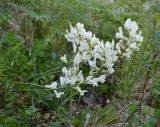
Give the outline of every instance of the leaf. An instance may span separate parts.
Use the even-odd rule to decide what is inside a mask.
[[[137,105],[134,103],[133,103],[129,105],[129,111],[132,113],[134,113],[136,109]]]
[[[34,106],[30,106],[29,108],[25,110],[25,112],[27,115],[31,115],[39,110],[35,107]]]
[[[32,48],[31,46],[32,49],[32,53],[30,55],[32,54],[33,55],[41,57],[45,56],[45,52],[46,54],[45,50],[47,49],[47,44],[46,43],[42,43],[41,41],[36,39],[36,41],[35,39],[33,43],[32,44]]]
[[[155,118],[150,117],[146,122],[145,121],[144,127],[154,127],[156,125],[157,121]]]
[[[85,123],[85,112],[83,111],[81,112],[77,115],[76,116],[74,119],[74,126],[77,127],[83,127]]]
[[[16,116],[10,116],[12,117],[7,117],[5,120],[5,125],[7,125],[7,127],[17,127],[18,126],[18,122],[15,117]]]

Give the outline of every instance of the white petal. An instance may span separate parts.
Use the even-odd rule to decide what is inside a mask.
[[[60,98],[62,94],[63,96],[64,92],[57,92],[55,89],[54,92],[57,98]]]
[[[74,65],[79,65],[80,62],[82,62],[82,57],[80,53],[77,53],[76,56],[75,55],[73,62],[74,60]]]
[[[57,82],[54,82],[50,85],[45,85],[46,88],[54,89],[57,88]]]
[[[82,97],[85,93],[86,92],[88,91],[86,90],[80,90],[82,89],[78,86],[75,87],[75,88],[80,94]]]
[[[60,57],[61,61],[64,61],[62,62],[67,63],[67,59],[65,54],[63,57]]]

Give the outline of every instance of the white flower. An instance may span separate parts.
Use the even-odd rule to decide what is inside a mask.
[[[67,70],[66,66],[65,68],[64,66],[62,69],[63,75],[64,73],[66,77],[71,76],[71,71]]]
[[[66,30],[65,38],[70,42],[75,43],[79,42],[78,41],[77,33],[76,29],[71,26],[70,25],[71,32],[70,33]]]
[[[84,25],[78,22],[76,25],[76,28],[78,32],[81,36],[85,36],[84,35],[86,32],[85,28],[84,30]]]
[[[107,99],[107,103],[110,103],[110,101],[111,100]]]
[[[60,82],[61,86],[67,85],[67,78],[65,77],[60,77]]]
[[[121,50],[120,45],[118,42],[116,45],[117,52],[120,54],[121,54]]]
[[[89,46],[86,40],[83,40],[80,44],[79,51],[83,52],[84,51],[88,51],[89,50]]]
[[[91,39],[92,36],[92,32],[89,31],[85,33],[84,37],[87,39]]]
[[[57,98],[60,98],[62,94],[63,96],[64,92],[57,92],[55,89],[54,92]]]
[[[70,67],[68,70],[66,67],[62,68],[62,71],[64,75],[64,78],[62,75],[60,78],[60,82],[61,86],[67,85],[71,84],[69,85],[75,85],[77,83],[82,83],[84,80],[83,75],[81,69],[79,72],[79,67],[77,66],[73,66],[75,67]]]
[[[99,76],[98,79],[100,83],[104,83],[105,81],[106,74],[102,74],[104,75]]]
[[[72,43],[74,53],[76,53],[77,49],[77,45],[73,44]]]
[[[67,42],[71,42],[75,53],[77,51],[77,47],[79,44],[79,34],[80,30],[81,32],[86,29],[83,28],[83,25],[79,23],[78,22],[75,28],[73,28],[73,27],[70,23],[70,31],[69,33],[67,29],[66,31],[65,38],[69,41]]]
[[[107,72],[109,73],[107,74],[111,74],[114,73],[114,68],[108,68]]]
[[[82,96],[88,91],[84,90],[80,90],[82,89],[77,85],[83,84],[81,83],[91,84],[94,88],[94,86],[98,86],[98,83],[104,83],[105,81],[106,74],[109,75],[115,72],[114,68],[115,64],[120,57],[124,57],[128,59],[130,58],[134,51],[138,51],[140,46],[143,39],[142,32],[138,30],[138,26],[136,22],[131,20],[132,19],[127,19],[123,27],[127,30],[129,37],[125,37],[125,36],[122,27],[119,27],[119,31],[117,32],[116,33],[116,38],[120,40],[115,44],[113,40],[111,41],[113,42],[104,42],[99,40],[91,31],[87,31],[84,29],[84,25],[78,22],[74,28],[71,24],[70,27],[70,31],[66,31],[65,38],[72,44],[73,48],[73,52],[75,53],[75,57],[73,59],[73,64],[68,67],[63,67],[62,70],[62,75],[59,79],[59,83],[62,87],[68,85],[72,86],[73,89],[77,90],[80,94]],[[57,98],[61,98],[59,97],[65,93],[63,92],[58,92],[55,90],[57,87],[57,82],[54,82],[50,85],[46,85],[45,87],[53,90]],[[86,78],[84,77],[82,72],[79,68],[83,67],[83,63],[89,65],[90,69],[88,76]],[[64,56],[60,58],[63,62],[67,63],[67,59],[65,54]]]
[[[61,61],[64,61],[62,62],[67,63],[67,59],[65,54],[63,57],[60,57]]]
[[[87,76],[85,81],[89,83],[89,81],[94,77],[90,75],[88,76]]]
[[[86,92],[88,91],[86,90],[80,90],[82,89],[78,86],[75,87],[75,88],[80,94],[82,97],[85,93]]]
[[[99,53],[102,57],[104,54],[104,44],[105,43],[101,42],[99,44],[95,46],[92,52],[91,52],[93,56],[97,53]],[[103,45],[102,46],[102,44],[103,44]]]
[[[137,43],[135,42],[134,42],[130,44],[130,48],[134,49],[138,49]]]
[[[138,31],[139,28],[136,22],[131,20],[132,19],[127,19],[124,25],[124,28],[126,28],[129,34],[129,36],[127,39],[126,36],[124,40],[124,37],[123,32],[121,27],[120,26],[119,31],[120,32],[116,33],[116,37],[120,39],[121,39],[116,45],[116,47],[118,54],[122,54],[125,58],[129,59],[133,53],[133,51],[137,51],[139,50],[139,46],[142,45],[139,43],[143,41],[143,36],[141,34],[143,33],[140,31]],[[124,42],[125,41],[127,42]]]
[[[143,40],[143,36],[141,36],[142,32],[140,30],[139,34],[136,34],[135,36],[135,40],[139,42],[142,42]]]
[[[87,76],[86,82],[87,80],[87,84],[92,84],[94,86],[92,87],[98,86],[98,82],[103,83],[105,82],[105,79],[106,75],[104,75],[106,74],[102,75],[96,78],[88,77]],[[89,78],[90,78],[90,79],[89,80]]]
[[[100,53],[96,52],[94,54],[94,59],[98,59],[104,61],[104,59]]]
[[[77,29],[80,30],[84,29],[84,25],[78,22],[76,25]]]
[[[123,56],[127,58],[128,59],[130,59],[131,55],[133,51],[129,49],[128,50],[127,48],[125,53],[123,53]]]
[[[90,59],[89,63],[90,67],[95,68],[96,68],[96,60],[95,58],[92,62]]]
[[[45,85],[46,88],[55,89],[57,88],[57,82],[54,82],[50,85]],[[57,98],[60,98],[62,94],[63,96],[64,92],[58,92],[55,90],[53,90]]]
[[[84,82],[84,80],[83,76],[82,71],[78,71],[80,72],[77,74],[77,81],[81,82],[80,83]]]
[[[119,38],[124,40],[128,40],[128,38],[124,37],[123,34],[122,27],[119,27],[119,32],[116,32],[116,38]]]
[[[80,53],[78,52],[74,58],[73,62],[74,60],[74,65],[79,65],[80,62],[82,62],[82,57]]]
[[[46,88],[55,89],[57,88],[57,82],[54,82],[50,85],[45,85]]]
[[[116,32],[116,38],[123,38],[123,36],[122,27],[119,27],[119,32]]]
[[[130,31],[131,33],[129,34],[135,34],[138,29],[138,26],[136,22],[135,21],[131,21],[130,17],[129,19],[127,19],[124,25],[124,27]]]
[[[117,61],[118,57],[117,56],[117,52],[114,48],[114,42],[113,40],[111,44],[110,42],[105,43],[105,64],[107,68],[112,69],[113,65],[114,67],[114,62]]]
[[[83,53],[82,51],[82,60],[83,58],[84,62],[88,62],[91,58],[91,53],[90,55],[88,51],[84,51]]]
[[[141,36],[141,32],[142,34],[141,30],[138,35],[137,33],[138,29],[139,29],[137,23],[135,21],[131,21],[131,19],[127,19],[124,25],[124,26],[129,32],[129,36],[130,34],[131,38],[138,42],[142,42],[143,40],[143,36]]]
[[[93,36],[90,41],[91,41],[91,47],[92,47],[100,43],[99,39],[94,36],[96,35],[93,35]]]
[[[68,82],[72,85],[76,85],[75,84],[77,81],[77,77],[76,76],[72,76],[71,78],[70,76],[70,82]]]
[[[76,28],[72,28],[74,27],[70,24],[70,26],[71,32],[69,33],[72,33],[74,35],[78,35],[77,29]]]

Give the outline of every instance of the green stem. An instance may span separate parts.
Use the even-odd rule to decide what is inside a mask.
[[[72,93],[73,93],[72,89],[70,89],[70,98],[69,102],[70,100],[69,105],[69,109],[70,113],[69,118],[70,116],[70,122],[72,126],[72,116],[73,104],[73,97]]]
[[[62,89],[75,87],[82,84],[88,82],[86,81],[82,82],[84,83],[78,83],[74,85],[64,86],[52,89],[52,90],[58,90]],[[14,82],[14,84],[22,84],[31,85],[39,87],[46,89],[51,90],[50,88],[47,88],[44,86],[39,85],[34,83],[30,83],[20,82]]]
[[[61,71],[56,71],[56,70],[58,70],[68,65],[71,64],[76,54],[74,54],[70,61],[68,61],[68,63],[64,64],[65,65],[60,66],[45,72],[40,73],[31,77],[28,80],[30,80],[33,79],[34,77],[37,77],[37,76],[43,76],[43,75],[46,75],[50,73],[57,73]],[[56,72],[53,72],[53,71],[56,71]]]

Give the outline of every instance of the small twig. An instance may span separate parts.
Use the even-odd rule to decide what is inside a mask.
[[[152,67],[150,65],[149,68],[147,72],[146,76],[142,89],[141,94],[142,92],[141,99],[141,100],[139,112],[141,112],[141,108],[143,103],[144,103],[144,93],[147,86],[148,81],[149,79],[150,71]],[[155,53],[152,58],[152,60],[150,64],[151,65],[154,63],[157,56],[157,53]]]

